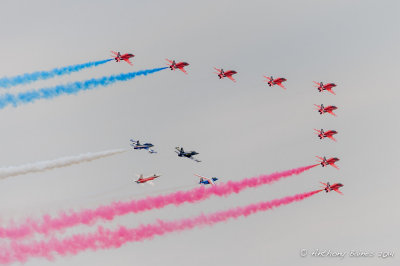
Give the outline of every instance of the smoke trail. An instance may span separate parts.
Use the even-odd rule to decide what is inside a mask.
[[[0,88],[7,88],[18,85],[27,84],[33,82],[37,80],[44,80],[49,79],[54,77],[68,74],[79,71],[84,69],[98,66],[106,63],[114,59],[108,59],[104,60],[84,63],[82,64],[74,65],[58,68],[53,69],[48,71],[39,71],[31,73],[28,73],[12,77],[6,77],[0,78]]]
[[[50,215],[44,215],[41,220],[28,219],[24,224],[18,225],[11,225],[8,227],[0,227],[0,237],[14,238],[14,239],[28,236],[34,233],[48,234],[49,232],[59,230],[81,224],[89,225],[99,219],[112,220],[115,216],[119,216],[131,213],[136,213],[154,209],[159,209],[172,204],[177,206],[187,202],[194,203],[208,198],[213,195],[220,196],[226,196],[233,193],[238,193],[246,188],[255,187],[271,183],[285,177],[299,174],[316,166],[311,164],[310,166],[302,167],[257,177],[243,179],[239,181],[231,181],[206,188],[203,186],[187,191],[180,191],[164,195],[149,197],[139,200],[135,200],[124,202],[116,202],[98,207],[95,209],[88,209],[76,212],[62,213],[57,217],[52,218]]]
[[[8,105],[12,105],[15,107],[19,105],[33,102],[39,99],[49,99],[65,94],[75,94],[83,90],[90,90],[95,88],[99,86],[108,86],[114,83],[121,81],[125,81],[130,80],[138,76],[146,75],[154,73],[162,70],[168,67],[164,67],[162,68],[158,68],[133,72],[102,77],[103,78],[92,79],[84,81],[70,83],[63,85],[59,85],[54,87],[44,88],[37,90],[33,90],[26,92],[15,94],[6,93],[6,94],[0,96],[0,109],[4,108]]]
[[[13,166],[2,168],[0,168],[0,179],[5,179],[9,177],[25,174],[44,171],[56,168],[64,167],[69,166],[74,164],[78,164],[83,162],[87,162],[105,157],[114,155],[119,153],[126,152],[122,149],[115,149],[117,150],[112,150],[93,153],[88,153],[75,156],[62,157],[58,159],[27,164],[19,166]]]
[[[94,251],[101,249],[119,248],[122,245],[129,242],[137,242],[170,233],[191,229],[200,226],[209,226],[232,219],[236,219],[242,216],[246,217],[255,213],[269,210],[284,205],[303,200],[321,191],[317,190],[270,201],[252,204],[242,207],[238,207],[205,215],[203,214],[195,217],[172,221],[167,221],[159,220],[155,223],[146,225],[142,225],[136,228],[128,228],[121,226],[116,230],[111,230],[100,227],[95,232],[86,234],[78,234],[62,239],[53,238],[48,241],[33,241],[30,243],[21,243],[14,240],[9,247],[4,247],[0,248],[0,263],[9,263],[17,261],[24,262],[32,257],[41,257],[51,259],[57,254],[64,256],[71,254],[75,255],[80,252],[90,249]]]

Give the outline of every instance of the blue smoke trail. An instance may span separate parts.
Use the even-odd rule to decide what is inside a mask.
[[[25,84],[33,82],[37,80],[44,80],[49,79],[55,76],[59,76],[69,74],[73,72],[77,72],[83,69],[88,68],[95,67],[104,64],[114,59],[108,59],[104,60],[84,63],[82,64],[74,65],[58,68],[53,69],[48,71],[39,71],[31,73],[28,73],[12,77],[6,77],[0,78],[0,88],[7,88],[18,85]]]
[[[0,96],[0,109],[4,108],[8,105],[13,105],[15,108],[19,105],[33,102],[39,99],[49,99],[65,94],[75,94],[80,91],[93,89],[99,86],[108,86],[114,83],[121,81],[127,81],[133,79],[137,76],[145,76],[149,74],[156,73],[169,67],[161,67],[163,68],[158,68],[114,75],[111,76],[70,83],[63,85],[59,85],[52,87],[15,94],[6,93],[6,94]]]

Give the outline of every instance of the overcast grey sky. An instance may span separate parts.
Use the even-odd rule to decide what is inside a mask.
[[[399,158],[398,77],[400,56],[399,1],[124,1],[120,0],[20,1],[3,0],[0,9],[1,44],[0,57],[0,77],[109,58],[110,50],[135,53],[134,66],[113,62],[75,74],[10,89],[14,92],[118,73],[164,66],[165,58],[188,61],[187,74],[166,70],[153,75],[74,95],[39,101],[16,108],[8,107],[0,111],[2,120],[0,161],[2,166],[16,165],[90,152],[129,147],[129,138],[155,143],[158,155],[135,151],[66,168],[1,180],[0,191],[1,222],[68,209],[90,208],[117,200],[126,200],[198,185],[194,173],[219,177],[221,182],[313,164],[316,155],[338,156],[340,170],[318,167],[304,174],[225,198],[212,198],[203,202],[121,217],[102,225],[112,228],[122,224],[131,227],[158,219],[173,220],[313,190],[326,181],[343,183],[344,196],[322,193],[302,202],[211,227],[171,234],[140,243],[130,243],[113,250],[87,251],[74,256],[58,257],[52,262],[42,259],[32,259],[26,265],[263,265],[399,265],[399,259]],[[395,258],[383,260],[376,258],[363,259],[301,258],[299,252],[303,249],[329,249],[336,251],[394,251]],[[176,145],[199,151],[200,164],[177,157],[173,150]],[[155,186],[140,186],[132,182],[137,173],[151,174],[163,173]],[[227,79],[221,80],[213,73],[213,66],[237,70],[236,84]],[[314,127],[338,130],[337,141],[319,140],[313,132]],[[312,80],[337,83],[336,95],[316,92]],[[337,117],[319,115],[312,105],[321,103],[338,105]],[[263,75],[287,77],[286,89],[265,86]],[[95,228],[80,227],[67,232],[89,232]]]

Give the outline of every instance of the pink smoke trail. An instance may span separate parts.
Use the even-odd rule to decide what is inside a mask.
[[[13,224],[7,227],[0,227],[0,237],[15,239],[29,236],[35,233],[48,234],[53,231],[60,230],[80,224],[90,225],[99,219],[111,220],[116,216],[121,216],[130,213],[136,213],[154,209],[159,209],[172,204],[177,206],[187,202],[192,203],[207,199],[212,195],[220,196],[226,196],[233,193],[238,193],[247,188],[256,187],[274,182],[282,178],[297,175],[318,165],[311,165],[266,175],[243,179],[239,181],[231,181],[207,188],[203,186],[187,191],[179,191],[165,195],[153,196],[138,200],[133,200],[125,202],[115,202],[92,209],[87,209],[79,211],[72,211],[68,213],[62,213],[57,217],[52,217],[49,215],[45,215],[39,220],[27,219],[25,223],[18,225]]]
[[[53,238],[46,241],[34,241],[25,244],[14,240],[9,247],[4,247],[0,248],[0,263],[6,264],[17,261],[24,262],[33,257],[41,257],[49,259],[53,259],[55,253],[64,256],[71,254],[75,254],[89,249],[93,250],[104,249],[117,248],[128,242],[139,242],[147,239],[151,239],[155,236],[160,236],[169,233],[192,229],[192,228],[205,225],[211,226],[218,223],[243,216],[246,217],[261,211],[266,211],[279,206],[284,205],[303,200],[323,190],[318,190],[295,195],[273,200],[230,209],[213,213],[206,215],[202,214],[196,217],[172,221],[165,221],[159,220],[155,223],[146,225],[142,225],[136,228],[127,228],[123,226],[116,230],[111,230],[98,227],[97,231],[87,234],[78,234],[62,239]]]

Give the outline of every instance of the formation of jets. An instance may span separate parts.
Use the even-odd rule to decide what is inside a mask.
[[[319,82],[313,81],[319,92],[327,91],[335,95],[336,95],[332,89],[337,86],[335,83],[330,83],[324,84],[323,82]],[[322,167],[329,166],[329,165],[339,170],[335,163],[339,161],[339,158],[335,157],[329,158],[316,156],[319,160],[319,162]],[[338,109],[335,105],[325,106],[323,104],[319,105],[314,104],[316,108],[320,115],[327,113],[332,114],[330,115],[337,116],[333,111]],[[339,133],[335,130],[331,130],[325,131],[323,129],[319,130],[315,129],[317,135],[320,139],[329,138],[334,141],[337,141],[333,136]],[[341,194],[344,194],[338,189],[344,185],[340,183],[335,183],[331,185],[329,182],[325,183],[320,183],[324,185],[324,189],[327,193],[333,190]]]
[[[138,140],[131,139],[131,146],[136,150],[146,150],[150,153],[157,153],[152,148],[154,145],[150,143],[141,144]],[[175,147],[178,157],[188,158],[197,162],[202,162],[193,156],[200,154],[195,151],[186,151],[181,147]],[[282,84],[288,80],[282,77],[276,78],[272,76],[264,76],[269,87],[275,86],[276,85],[286,90],[286,87]],[[190,64],[183,61],[178,63],[174,60],[166,59],[167,64],[171,71],[178,69],[184,73],[188,74],[184,68]],[[238,72],[234,70],[226,70],[213,67],[218,72],[215,72],[220,79],[228,78],[234,82],[237,81],[232,77]],[[337,86],[335,83],[326,83],[313,81],[319,92],[327,91],[335,95],[336,95],[332,89]],[[129,58],[134,58],[134,55],[129,53],[122,54],[119,52],[111,51],[116,62],[124,61],[131,65],[133,65]],[[334,130],[329,130],[327,131],[314,129],[320,139],[328,138],[334,141],[337,141],[333,136],[339,133]],[[333,105],[327,106],[315,104],[320,115],[328,113],[336,117],[336,115],[333,111],[337,110],[337,107]],[[331,165],[337,169],[339,169],[335,163],[340,160],[335,157],[329,158],[317,156],[322,167]],[[194,174],[200,178],[199,184],[207,185],[209,184],[214,185],[218,178],[214,177],[207,177]],[[333,190],[339,193],[341,193],[338,189],[344,185],[337,183],[330,185],[329,182],[327,184],[321,183],[325,185],[324,190],[328,192]],[[160,176],[155,174],[147,177],[140,176],[135,182],[138,183],[143,183],[150,182]]]
[[[183,73],[188,74],[185,69],[186,66],[189,66],[189,63],[185,62],[177,62],[174,60],[166,59],[168,67],[172,70],[180,69]],[[214,72],[218,75],[219,79],[227,78],[235,82],[237,81],[232,76],[238,73],[234,70],[230,70],[224,71],[221,67],[221,69],[215,67],[213,68],[218,72]],[[129,59],[134,57],[134,55],[130,53],[121,54],[120,52],[111,51],[116,62],[120,62],[122,60],[133,66]],[[273,76],[267,77],[269,76],[263,76],[267,79],[265,80],[270,87],[276,85],[280,86],[281,88],[286,89],[286,88],[282,83],[288,80],[282,77],[278,78],[273,78]],[[335,94],[331,88],[338,86],[334,83],[323,84],[323,82],[312,81],[317,85],[313,85],[318,89],[319,93],[325,90]]]

